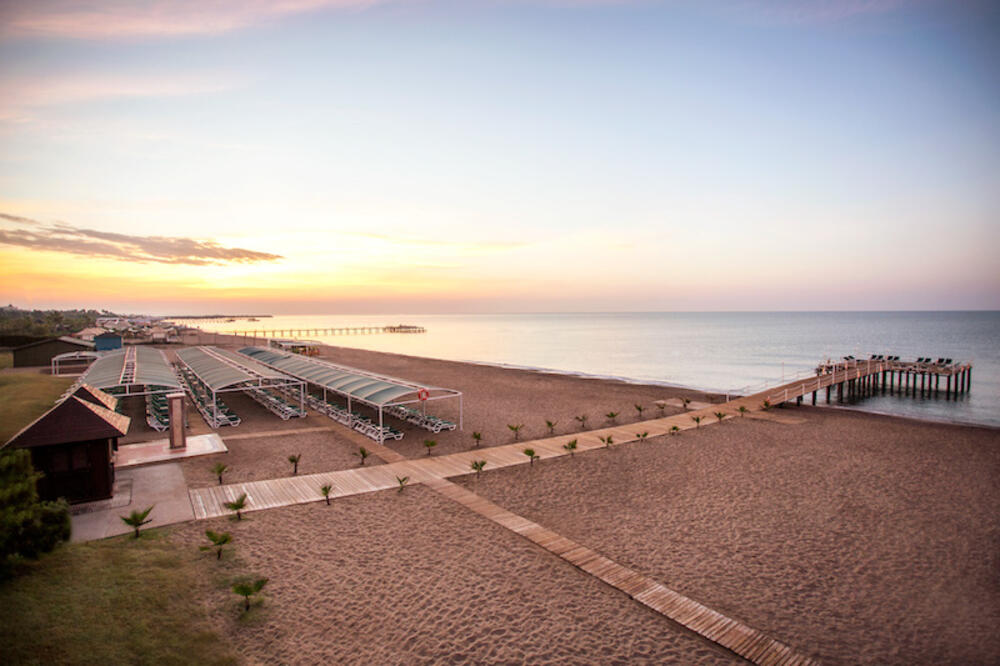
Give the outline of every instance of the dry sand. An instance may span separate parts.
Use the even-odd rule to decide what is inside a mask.
[[[634,404],[643,405],[646,419],[659,414],[653,403],[657,400],[686,396],[696,400],[707,400],[706,394],[690,390],[502,368],[335,347],[323,347],[323,357],[334,362],[432,385],[463,391],[464,430],[446,431],[436,434],[387,416],[385,421],[405,433],[403,440],[386,442],[386,446],[409,458],[425,455],[424,440],[436,440],[433,454],[440,455],[473,449],[472,431],[483,433],[483,447],[509,443],[515,439],[507,424],[524,424],[519,439],[526,440],[547,435],[546,419],[557,422],[556,434],[581,430],[574,416],[587,414],[589,429],[605,425],[607,412],[619,411],[618,423],[635,422],[639,418]],[[200,487],[217,483],[210,467],[219,460],[231,467],[223,480],[229,483],[283,477],[292,473],[287,458],[292,453],[303,453],[299,473],[313,473],[357,467],[359,460],[354,453],[369,440],[311,409],[307,418],[282,421],[252,400],[238,393],[225,393],[222,398],[244,421],[238,426],[218,429],[230,452],[182,462],[189,486]],[[459,422],[459,400],[430,401],[428,412]],[[328,426],[333,428],[328,432],[244,439],[247,434]],[[198,412],[191,407],[188,416],[192,434],[209,431]],[[229,336],[219,336],[219,346],[236,350],[245,345]],[[667,407],[666,415],[681,411],[676,407]],[[378,464],[377,457],[371,456],[366,464]],[[187,342],[194,343],[197,339],[188,335]]]
[[[671,437],[491,472],[461,482],[504,506],[829,663],[1000,663],[1000,518],[1000,431],[929,423],[828,409],[790,408],[779,413],[804,417],[800,426],[738,418]],[[240,525],[220,520],[183,526],[176,537],[193,544],[208,526],[233,530],[239,560],[223,571],[251,571],[271,578],[263,614],[247,623],[237,622],[234,602],[223,588],[208,595],[205,602],[251,662],[312,662],[391,663],[474,661],[513,663],[698,662],[731,656],[510,533],[419,486],[398,494],[393,491],[259,513]],[[525,423],[523,440],[545,435],[545,418],[559,421],[557,432],[577,431],[574,415],[588,413],[591,428],[603,425],[606,411],[622,411],[621,423],[638,420],[632,405],[640,402],[655,417],[652,401],[682,395],[704,400],[695,392],[329,347],[324,354],[340,363],[464,391],[466,431],[433,435],[406,425],[406,439],[388,445],[409,457],[423,456],[423,439],[438,439],[437,453],[468,450],[473,429],[484,433],[485,446],[511,442],[507,423]],[[329,432],[233,440],[227,459],[243,470],[227,480],[288,475],[287,449],[303,450],[304,473],[357,465],[346,428]],[[251,403],[236,410],[260,410],[264,417],[225,433],[243,434],[272,429],[281,422]],[[185,472],[195,485],[211,483],[210,462],[190,462]],[[315,414],[292,425],[334,425]],[[443,403],[437,414],[457,420],[457,406]]]
[[[806,417],[801,426],[740,419],[634,445],[497,471],[462,483],[508,509],[557,530],[563,534],[828,663],[982,664],[1000,661],[1000,494],[1000,434],[997,430],[941,425],[841,411],[801,408],[782,411]]]
[[[204,601],[220,633],[226,634],[247,663],[360,664],[464,663],[543,664],[588,663],[666,663],[709,664],[738,662],[735,656],[691,634],[525,540],[421,486],[338,500],[330,506],[320,503],[256,513],[239,523],[221,519],[183,525],[172,536],[202,561]],[[240,600],[221,584],[242,574],[266,575],[265,603],[240,621]],[[196,554],[205,529],[228,530],[234,535],[233,554],[218,563],[211,554]]]

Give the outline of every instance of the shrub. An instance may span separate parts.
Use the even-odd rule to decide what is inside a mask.
[[[22,449],[0,449],[0,577],[8,574],[10,565],[20,558],[35,558],[54,549],[59,543],[69,539],[72,530],[66,501],[40,502],[37,493],[36,482],[40,475],[34,471],[30,461],[30,452]]]

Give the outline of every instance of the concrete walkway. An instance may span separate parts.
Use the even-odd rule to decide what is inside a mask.
[[[72,507],[72,542],[96,540],[128,532],[132,529],[122,522],[121,516],[126,516],[133,510],[141,511],[150,506],[154,507],[149,516],[153,521],[146,527],[156,527],[195,519],[183,473],[179,464],[169,463],[119,470],[116,475],[116,485],[120,491],[110,500]]]

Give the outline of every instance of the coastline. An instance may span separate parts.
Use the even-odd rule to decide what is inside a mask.
[[[788,405],[780,420],[735,417],[681,433],[515,466],[454,477],[452,482],[764,632],[825,663],[909,664],[930,661],[988,662],[1000,656],[1000,638],[983,638],[1000,615],[1000,584],[994,567],[1000,522],[990,508],[1000,501],[1000,438],[996,429],[836,408]],[[272,580],[275,610],[254,627],[241,626],[228,612],[214,612],[214,623],[249,661],[297,653],[300,635],[309,636],[308,658],[408,663],[450,653],[472,661],[508,660],[537,663],[605,661],[710,663],[729,662],[732,655],[643,612],[631,600],[511,534],[418,486],[403,493],[389,490],[340,499],[328,508],[321,502],[261,511],[239,526],[222,517],[178,526],[171,538],[190,547],[207,528],[239,531],[241,560]],[[597,419],[605,405],[630,408],[629,400],[705,395],[682,389],[323,345],[322,356],[344,364],[464,390],[467,399],[466,432],[441,433],[433,455],[472,450],[471,430],[488,433],[484,447],[513,442],[506,425],[511,417],[530,419],[524,439],[546,437],[543,418],[587,410]],[[257,478],[288,475],[282,454],[301,443],[313,440],[302,473],[357,466],[349,453],[358,446],[343,426],[315,434],[241,438],[241,425],[228,442],[236,481],[243,466],[258,465]],[[422,431],[409,431],[403,440],[386,445],[410,459],[425,457]],[[214,484],[201,463],[185,472],[193,486]],[[385,613],[385,595],[393,597],[390,628],[382,630],[368,621]],[[619,621],[642,630],[643,640],[625,641]],[[219,607],[225,595],[206,586],[206,606]],[[448,553],[448,570],[459,578],[442,575],[441,554]],[[332,424],[327,418],[311,413],[307,422]]]

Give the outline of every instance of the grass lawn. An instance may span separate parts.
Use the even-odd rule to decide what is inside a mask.
[[[0,374],[0,445],[53,406],[55,401],[76,379],[68,377],[55,377],[38,374],[6,374]]]
[[[8,351],[4,352],[0,352],[0,370],[7,368],[12,367],[12,352]]]
[[[0,583],[0,664],[232,664],[237,662],[227,644],[207,628],[206,612],[195,596],[195,581],[203,577],[204,558],[192,557],[168,539],[164,530],[151,530],[137,540],[124,537],[89,543],[63,545],[37,562],[27,563],[21,575]]]

